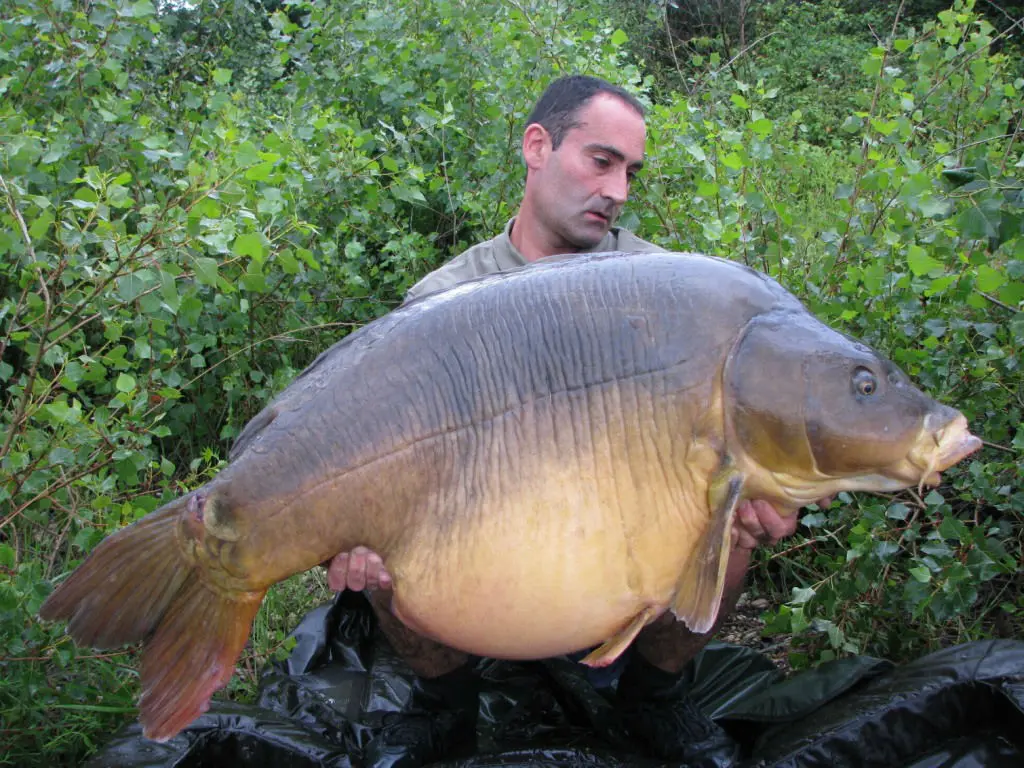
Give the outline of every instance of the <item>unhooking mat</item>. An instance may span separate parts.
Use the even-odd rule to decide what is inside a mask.
[[[971,643],[942,650],[900,667],[871,657],[840,659],[784,679],[770,662],[751,649],[712,641],[694,662],[692,695],[700,707],[742,744],[743,755],[734,768],[876,768],[1024,768],[1024,641],[1001,640]],[[335,601],[309,613],[293,633],[296,644],[286,661],[272,664],[262,676],[256,705],[219,702],[180,734],[163,745],[143,739],[139,724],[126,725],[88,764],[88,768],[388,768],[364,763],[362,752],[388,713],[401,712],[409,696],[412,675],[379,635],[373,615],[362,595],[342,592]],[[562,658],[538,662],[478,661],[482,682],[476,752],[432,764],[432,768],[556,766],[598,768],[626,765],[686,767],[643,758],[620,725],[609,699],[590,684],[585,667]]]

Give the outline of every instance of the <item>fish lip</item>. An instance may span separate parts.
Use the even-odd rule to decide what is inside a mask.
[[[925,486],[936,487],[941,483],[941,472],[955,465],[982,447],[982,440],[970,432],[966,418],[958,412],[955,417],[938,428],[926,431],[919,444],[908,457],[910,466],[918,472],[917,482],[919,493]]]
[[[958,463],[981,448],[983,444],[982,440],[970,432],[966,419],[962,414],[958,414],[957,418],[938,431],[936,437],[939,454],[934,467],[939,473]]]

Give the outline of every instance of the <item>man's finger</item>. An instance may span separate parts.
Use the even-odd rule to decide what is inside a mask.
[[[745,501],[737,509],[734,526],[735,541],[734,546],[746,549],[753,549],[757,547],[766,533],[751,502]]]
[[[753,500],[751,504],[763,534],[759,539],[764,543],[772,545],[796,532],[797,525],[797,515],[781,516],[771,503],[761,500]]]
[[[332,591],[339,592],[347,588],[348,560],[349,558],[348,553],[341,553],[333,558],[330,563],[327,576],[328,586]]]
[[[349,561],[346,579],[346,587],[353,591],[361,591],[366,588],[367,565],[367,556],[368,550],[363,547],[356,547],[349,555]]]
[[[382,559],[375,553],[371,553],[367,556],[366,575],[366,587],[371,590],[376,590],[382,588],[382,573],[385,573]]]

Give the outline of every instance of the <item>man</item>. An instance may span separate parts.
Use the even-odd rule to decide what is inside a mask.
[[[611,251],[663,251],[614,224],[626,202],[631,182],[643,166],[646,136],[644,107],[628,92],[593,77],[573,76],[554,81],[543,94],[527,121],[521,151],[527,169],[524,193],[518,213],[497,237],[472,247],[416,284],[406,298],[415,298],[474,277],[514,269],[551,255]],[[631,653],[613,672],[621,671],[616,694],[627,725],[639,742],[656,745],[657,758],[691,761],[695,755],[730,754],[733,748],[727,736],[686,699],[687,665],[713,636],[715,630],[698,636],[668,612],[639,633]],[[361,547],[335,557],[329,568],[329,583],[333,590],[371,588],[371,601],[385,636],[423,682],[418,705],[425,713],[430,707],[434,731],[438,729],[437,711],[466,710],[468,720],[475,716],[469,656],[415,635],[388,612],[390,577],[378,555]],[[734,609],[753,550],[759,544],[772,544],[796,531],[796,516],[783,520],[768,503],[754,501],[746,503],[738,510],[719,621]],[[420,752],[424,759],[436,757],[426,748]],[[433,732],[428,741],[446,737]]]

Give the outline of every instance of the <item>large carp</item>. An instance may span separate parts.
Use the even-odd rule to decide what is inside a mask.
[[[69,620],[68,631],[79,644],[103,648],[143,640],[141,718],[149,738],[168,739],[204,711],[212,694],[229,680],[267,587],[362,544],[382,555],[393,578],[395,614],[417,631],[463,651],[489,657],[540,658],[597,646],[585,662],[609,664],[648,622],[670,609],[698,633],[709,630],[718,614],[734,512],[741,499],[764,498],[786,513],[840,490],[890,491],[938,480],[938,473],[980,447],[961,414],[926,397],[900,371],[869,348],[823,325],[776,282],[742,265],[694,254],[579,255],[475,280],[411,303],[349,335],[324,353],[245,427],[216,478],[105,539],[41,607],[42,618]]]

